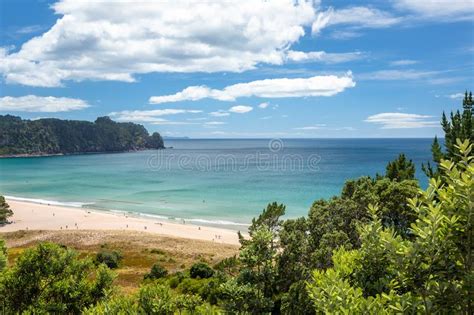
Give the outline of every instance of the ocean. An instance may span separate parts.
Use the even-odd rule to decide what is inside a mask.
[[[16,199],[108,211],[128,212],[139,215],[206,225],[223,226],[236,229],[244,228],[270,202],[275,201],[286,205],[286,217],[305,216],[314,200],[338,195],[347,179],[384,172],[387,162],[396,158],[399,153],[404,153],[417,164],[417,177],[424,188],[427,184],[427,179],[421,171],[421,163],[431,160],[430,146],[432,139],[213,139],[165,140],[166,150],[122,153],[0,159],[0,194]]]

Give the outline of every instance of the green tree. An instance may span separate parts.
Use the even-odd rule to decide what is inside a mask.
[[[201,262],[192,265],[190,269],[190,277],[193,278],[197,278],[204,279],[209,278],[213,276],[214,272],[210,266],[205,263]]]
[[[0,225],[4,224],[8,222],[8,218],[13,215],[13,211],[10,208],[8,204],[3,196],[0,196]]]
[[[50,243],[42,243],[33,248],[25,250],[18,258],[14,266],[6,270],[0,280],[0,295],[3,299],[3,303],[8,313],[21,313],[27,311],[34,313],[79,313],[83,308],[92,305],[105,298],[111,288],[112,282],[114,277],[106,266],[102,265],[96,269],[90,260],[78,259],[78,255],[75,251]]]
[[[473,276],[472,249],[473,245],[474,158],[472,154],[472,146],[467,139],[462,143],[459,139],[455,147],[458,151],[456,161],[444,160],[440,162],[441,178],[431,178],[429,188],[410,200],[410,205],[416,213],[417,219],[411,228],[413,238],[409,240],[400,238],[392,227],[384,227],[381,220],[375,219],[369,224],[361,227],[361,237],[362,245],[360,249],[347,251],[343,248],[336,250],[333,256],[333,267],[326,270],[314,270],[313,280],[308,287],[315,311],[323,313],[432,313],[449,314],[453,313],[472,314]],[[372,216],[377,216],[378,209],[371,207]]]
[[[106,249],[103,249],[97,253],[95,259],[96,263],[99,264],[104,264],[108,267],[112,269],[118,268],[123,257],[121,253],[118,251]]]
[[[158,279],[166,277],[168,273],[168,271],[158,263],[155,263],[151,268],[150,272],[145,275],[144,278],[145,279]]]
[[[386,168],[386,177],[392,180],[399,181],[407,180],[411,180],[415,179],[415,166],[412,160],[408,160],[404,154],[400,154],[396,160],[389,162]]]
[[[431,178],[439,175],[440,169],[439,165],[442,159],[448,159],[454,161],[460,160],[457,154],[456,143],[458,138],[461,142],[468,140],[472,143],[474,143],[474,132],[473,109],[474,102],[472,98],[472,92],[466,92],[463,101],[463,109],[462,114],[459,110],[455,112],[451,112],[449,120],[444,112],[442,116],[441,125],[445,134],[444,137],[444,142],[445,150],[442,149],[436,136],[431,149],[432,152],[434,165],[429,162],[425,165],[423,165],[423,170],[427,176]]]

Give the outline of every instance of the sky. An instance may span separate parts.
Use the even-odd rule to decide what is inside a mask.
[[[236,1],[154,1],[0,0],[0,114],[11,114],[27,119],[50,117],[93,121],[99,116],[108,116],[117,121],[131,121],[143,124],[151,132],[157,131],[166,136],[202,138],[275,138],[428,137],[444,135],[438,123],[442,112],[460,109],[464,91],[473,89],[474,75],[474,0],[300,1],[283,0],[279,1],[240,0]]]

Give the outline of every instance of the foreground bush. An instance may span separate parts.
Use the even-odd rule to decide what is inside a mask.
[[[474,158],[472,154],[473,147],[467,140],[461,143],[459,139],[456,147],[458,151],[457,162],[446,160],[440,162],[441,178],[431,178],[428,189],[421,193],[421,197],[410,200],[410,205],[416,213],[417,220],[411,227],[412,239],[405,240],[398,236],[394,229],[384,227],[381,220],[377,219],[377,207],[372,207],[373,223],[361,227],[361,248],[357,250],[346,250],[342,248],[336,251],[333,257],[334,267],[324,271],[320,270],[314,271],[313,282],[308,286],[315,310],[319,313],[414,313],[437,314],[474,314],[472,301],[474,282],[472,251],[473,247],[474,201]]]
[[[6,314],[28,312],[35,313],[55,313],[59,314],[78,313],[85,307],[92,305],[105,298],[110,290],[114,278],[109,269],[101,264],[97,269],[92,261],[80,259],[75,251],[50,243],[42,243],[33,248],[25,250],[18,258],[15,265],[11,269],[7,269],[0,278],[0,294]]]

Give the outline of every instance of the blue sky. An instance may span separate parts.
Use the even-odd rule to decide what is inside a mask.
[[[430,137],[443,134],[438,123],[441,112],[461,108],[460,93],[473,88],[474,68],[474,4],[473,0],[435,1],[403,0],[379,1],[278,1],[198,2],[192,3],[143,1],[139,4],[123,1],[25,1],[1,0],[0,60],[0,114],[11,114],[30,119],[42,117],[93,120],[98,116],[108,115],[119,121],[133,121],[144,124],[149,131],[158,131],[164,135],[214,138],[231,137]]]

